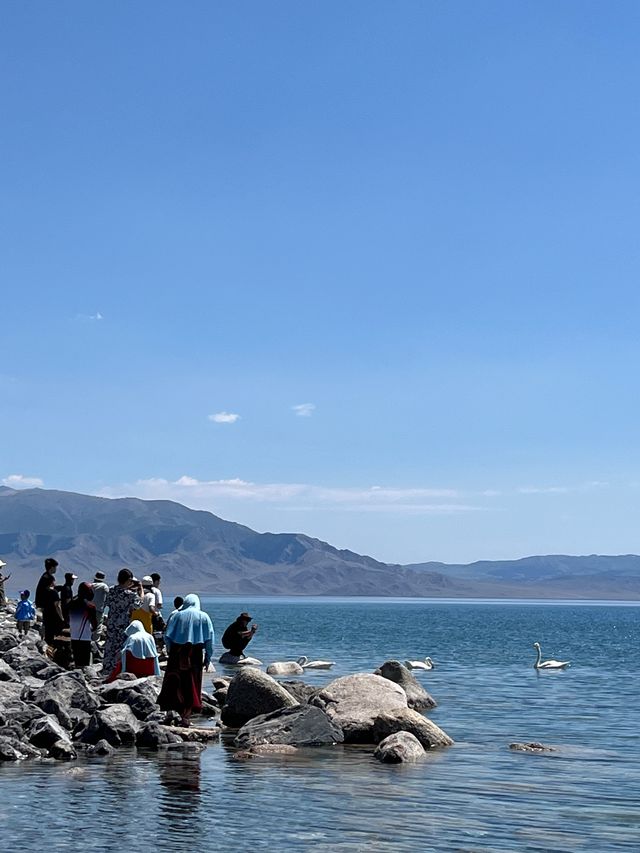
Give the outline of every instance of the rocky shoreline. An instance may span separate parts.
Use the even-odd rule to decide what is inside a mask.
[[[118,748],[199,750],[222,734],[238,749],[234,756],[238,760],[276,754],[290,754],[309,747],[357,743],[371,745],[374,758],[391,764],[419,760],[428,750],[452,745],[453,739],[421,713],[437,705],[407,668],[397,661],[386,661],[374,674],[360,673],[336,678],[318,689],[299,681],[278,681],[255,667],[242,668],[232,677],[213,675],[213,693],[203,691],[202,724],[182,729],[177,713],[160,711],[157,704],[162,679],[154,676],[139,679],[128,673],[106,685],[96,665],[70,671],[52,662],[36,628],[31,628],[26,638],[18,637],[14,615],[15,606],[10,601],[0,613],[0,761],[75,761],[81,754],[110,755]]]

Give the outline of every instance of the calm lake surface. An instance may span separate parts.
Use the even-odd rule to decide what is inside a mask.
[[[246,849],[340,851],[593,851],[640,850],[640,606],[408,600],[208,599],[202,601],[215,622],[217,637],[240,611],[248,608],[261,628],[248,650],[266,663],[305,655],[337,661],[331,673],[307,671],[303,680],[320,685],[339,675],[372,670],[386,659],[433,657],[437,668],[416,675],[440,704],[429,716],[455,739],[455,747],[429,755],[421,764],[403,767],[385,766],[373,760],[371,748],[343,747],[307,751],[301,756],[233,762],[230,748],[220,743],[189,759],[175,753],[152,755],[123,750],[111,759],[84,759],[75,764],[0,766],[0,837],[5,850],[160,851],[205,851],[235,847]],[[535,673],[533,641],[541,642],[544,657],[573,661],[567,672]],[[558,753],[535,755],[510,752],[509,742],[538,740],[558,747]]]

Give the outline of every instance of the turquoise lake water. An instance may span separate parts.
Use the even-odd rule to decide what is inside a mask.
[[[0,766],[0,836],[5,850],[160,851],[207,851],[232,845],[248,849],[336,851],[640,851],[640,606],[403,600],[202,599],[220,635],[226,624],[247,607],[261,627],[248,651],[266,663],[306,656],[337,661],[331,673],[308,671],[302,680],[319,686],[338,675],[372,670],[386,659],[433,657],[437,668],[416,675],[440,704],[429,716],[455,739],[455,747],[429,754],[420,764],[399,767],[378,764],[367,746],[308,750],[295,757],[231,761],[232,750],[222,742],[189,759],[173,753],[153,755],[122,751],[110,759],[83,760],[72,767],[67,764]],[[542,644],[543,656],[573,661],[565,672],[535,673],[533,641]],[[538,740],[559,748],[555,753],[535,755],[510,752],[509,742]]]

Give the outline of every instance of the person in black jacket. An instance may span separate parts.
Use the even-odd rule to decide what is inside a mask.
[[[71,602],[74,597],[73,584],[77,577],[74,573],[69,572],[65,574],[65,582],[59,590],[60,594],[62,614],[65,623],[65,627],[69,627],[69,607]]]
[[[36,607],[42,609],[45,602],[43,595],[44,590],[49,589],[50,580],[52,577],[55,581],[55,575],[58,565],[58,561],[53,558],[46,558],[44,562],[45,571],[40,578],[37,585],[35,595],[35,603]]]
[[[43,622],[44,636],[45,642],[52,647],[55,638],[60,632],[64,626],[64,622],[60,605],[60,595],[55,586],[55,579],[53,574],[50,574],[41,591],[41,605]]]
[[[244,650],[258,629],[258,626],[254,624],[249,628],[249,624],[252,618],[248,613],[242,612],[233,623],[226,628],[221,640],[223,647],[227,649],[231,655],[238,657],[243,656]]]

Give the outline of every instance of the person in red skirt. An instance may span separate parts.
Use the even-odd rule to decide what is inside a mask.
[[[165,642],[168,652],[168,659],[162,687],[158,702],[162,711],[174,710],[180,713],[183,726],[189,726],[192,712],[201,710],[202,670],[208,667],[213,653],[214,631],[213,625],[208,615],[201,610],[198,595],[190,594],[185,597],[182,607],[172,616],[165,633]]]
[[[105,683],[113,682],[122,672],[129,672],[139,677],[161,674],[159,665],[157,648],[153,636],[145,631],[143,624],[138,620],[133,620],[125,630],[126,638],[120,657]]]

